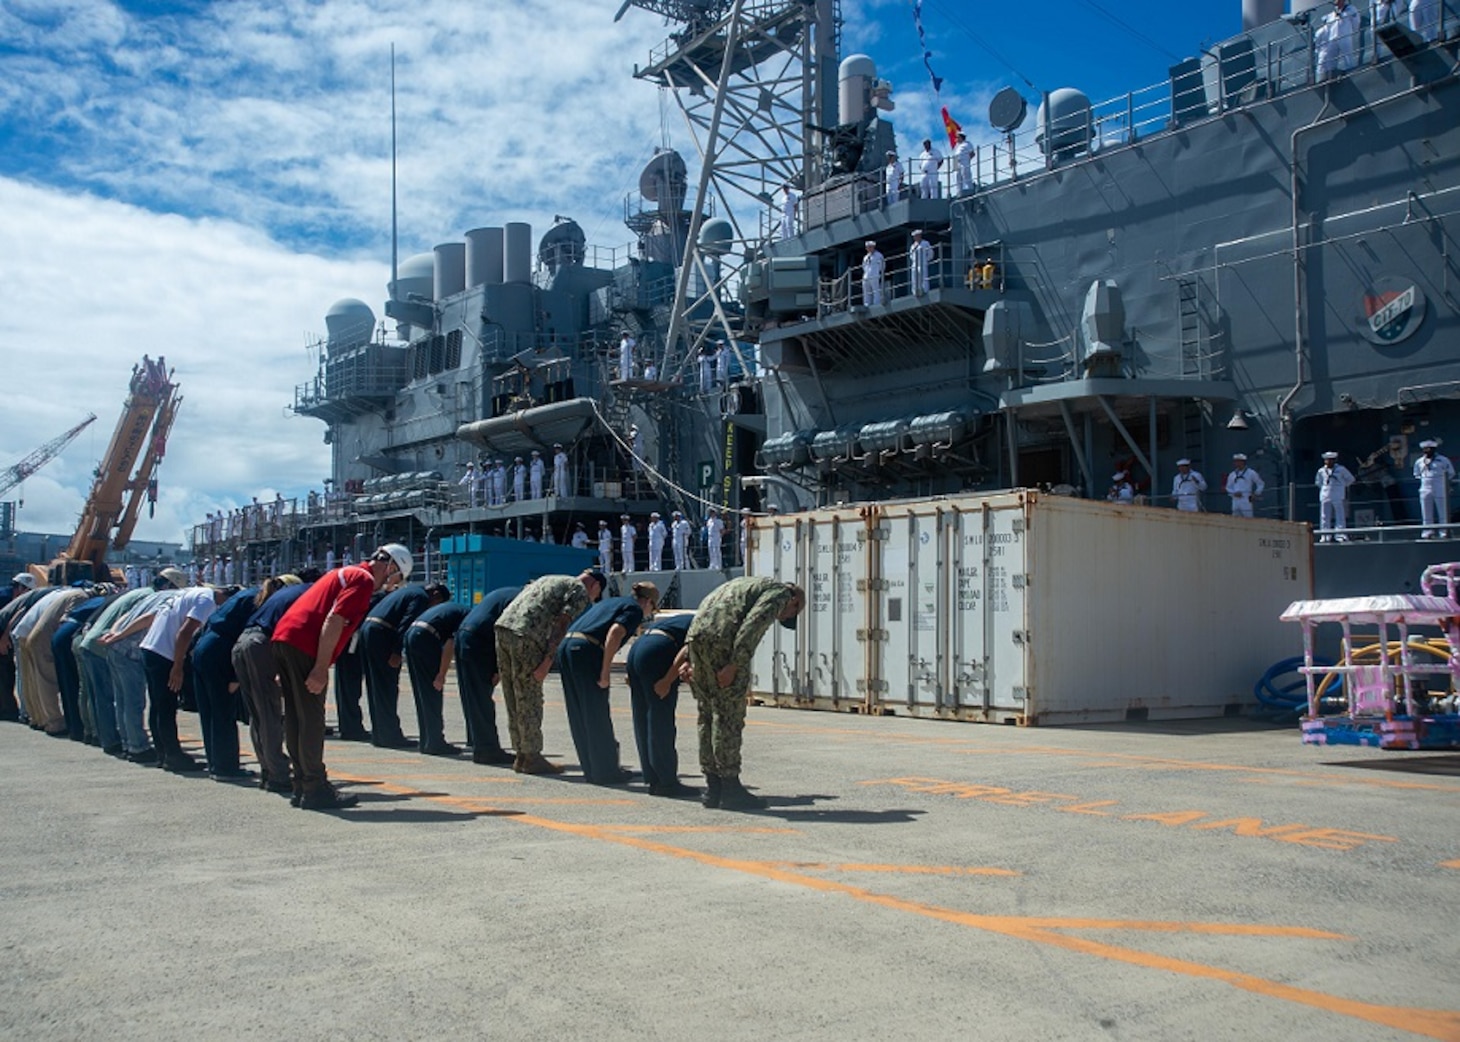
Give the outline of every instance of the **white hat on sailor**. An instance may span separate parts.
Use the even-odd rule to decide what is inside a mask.
[[[1191,466],[1191,460],[1187,458],[1181,458],[1176,461],[1176,465],[1179,467],[1184,466]]]
[[[1427,439],[1420,442],[1421,449],[1438,448],[1438,442],[1433,439]]]
[[[1233,454],[1232,459],[1235,461],[1240,461],[1244,462],[1247,460],[1247,456],[1243,453],[1239,452]]]
[[[1124,480],[1127,476],[1127,471],[1118,471],[1112,476],[1112,480],[1119,481]]]
[[[1326,461],[1338,460],[1338,453],[1333,451],[1327,451],[1322,453],[1321,458]]]

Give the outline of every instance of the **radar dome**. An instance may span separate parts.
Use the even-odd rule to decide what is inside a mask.
[[[585,236],[580,226],[573,220],[564,218],[560,220],[541,237],[538,249],[538,261],[551,272],[555,272],[561,267],[582,264],[585,253]]]
[[[715,218],[705,222],[700,230],[699,241],[701,249],[711,253],[722,254],[729,251],[734,237],[733,228],[729,221],[722,218]]]
[[[1036,139],[1042,152],[1058,157],[1074,155],[1088,149],[1092,138],[1093,126],[1090,101],[1084,93],[1071,88],[1063,88],[1050,92],[1036,113],[1037,134]]]
[[[413,294],[428,300],[433,299],[435,272],[435,251],[414,255],[399,264],[396,282],[387,288],[391,299],[406,303]]]
[[[325,322],[328,335],[327,340],[329,347],[351,347],[368,342],[375,327],[375,317],[371,308],[364,302],[354,298],[344,298],[335,302],[326,313]]]

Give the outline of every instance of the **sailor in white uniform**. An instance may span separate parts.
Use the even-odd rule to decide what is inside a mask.
[[[654,572],[662,570],[662,557],[665,543],[668,532],[658,512],[652,512],[648,532],[649,554],[649,571]]]
[[[1440,0],[1410,0],[1409,9],[1410,28],[1428,42],[1436,42],[1439,34],[1439,24]]]
[[[1201,507],[1201,494],[1207,490],[1207,484],[1203,476],[1192,468],[1190,459],[1183,458],[1177,461],[1178,474],[1173,478],[1172,497],[1178,510],[1188,512],[1197,512]]]
[[[570,494],[569,487],[568,457],[561,443],[554,445],[552,480],[553,489],[556,496],[561,498],[566,497]]]
[[[545,465],[542,459],[540,451],[534,449],[531,453],[531,460],[529,466],[529,478],[531,498],[536,499],[543,498],[543,490],[545,470]]]
[[[1320,82],[1345,72],[1352,71],[1357,65],[1357,48],[1361,31],[1361,20],[1358,11],[1346,0],[1334,0],[1334,8],[1324,18],[1314,33],[1314,43],[1317,54],[1316,78]]]
[[[619,347],[619,379],[624,380],[632,379],[634,374],[634,354],[636,343],[628,331],[623,331]]]
[[[1446,533],[1445,527],[1448,521],[1448,486],[1455,478],[1456,472],[1452,462],[1445,456],[1437,452],[1438,442],[1428,438],[1419,444],[1424,453],[1414,461],[1413,474],[1418,481],[1422,519],[1425,528],[1420,538],[1444,538]]]
[[[628,514],[623,514],[620,519],[621,523],[620,533],[622,564],[622,571],[626,573],[632,571],[635,563],[634,546],[637,534],[637,529],[632,523]]]
[[[1107,495],[1107,501],[1123,504],[1131,504],[1134,500],[1134,488],[1128,478],[1127,471],[1118,471],[1112,477],[1112,485]]]
[[[1331,533],[1337,533],[1337,541],[1346,542],[1348,537],[1342,533],[1346,526],[1346,489],[1355,482],[1355,477],[1347,468],[1337,462],[1338,456],[1336,452],[1329,451],[1322,454],[1323,464],[1317,471],[1315,482],[1319,490],[1320,508],[1320,542],[1330,542],[1334,537]]]
[[[513,502],[522,502],[525,498],[527,469],[522,457],[517,455],[514,460],[512,472]]]
[[[689,558],[689,543],[692,527],[681,511],[673,511],[673,518],[670,528],[671,541],[676,569],[683,570],[690,567]]]
[[[919,157],[919,168],[921,175],[920,189],[921,197],[925,199],[940,199],[940,189],[938,173],[942,160],[941,154],[929,139],[924,139],[923,150]]]
[[[1225,490],[1231,499],[1231,515],[1250,518],[1254,516],[1253,501],[1265,490],[1265,484],[1256,471],[1247,467],[1247,458],[1245,454],[1237,453],[1233,455],[1234,467],[1225,480]]]
[[[781,203],[780,238],[784,240],[794,237],[796,233],[796,214],[799,197],[793,188],[791,182],[783,184],[783,194]]]
[[[582,522],[576,523],[570,541],[571,547],[575,549],[584,549],[588,548],[589,542],[588,535]]]
[[[914,294],[926,295],[930,288],[930,272],[932,264],[933,248],[925,239],[921,229],[914,229],[911,234],[912,242],[909,251],[909,256],[911,287]]]
[[[605,573],[612,571],[612,557],[613,535],[607,521],[600,520],[598,530],[598,547],[600,567]]]
[[[475,508],[479,506],[478,477],[475,462],[468,461],[465,472],[458,484],[466,487],[470,507]]]
[[[724,532],[724,523],[716,509],[710,509],[705,525],[708,556],[708,568],[715,570],[723,569],[722,552],[722,547]]]
[[[895,151],[887,150],[886,157],[888,161],[885,173],[885,179],[886,201],[888,205],[898,202],[901,197],[904,176],[902,166],[899,161]]]
[[[864,306],[873,306],[882,304],[882,287],[885,268],[885,258],[877,248],[875,241],[868,239],[865,243],[866,251],[861,264],[862,286],[862,302]]]
[[[958,195],[966,194],[972,190],[971,161],[973,148],[962,131],[956,133],[956,144],[952,153],[957,175]]]

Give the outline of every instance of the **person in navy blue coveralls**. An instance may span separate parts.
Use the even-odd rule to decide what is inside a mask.
[[[455,652],[458,685],[466,721],[468,741],[473,746],[473,763],[505,766],[513,763],[514,757],[502,748],[497,724],[493,690],[498,680],[498,665],[494,626],[504,610],[521,591],[521,587],[515,586],[490,591],[470,611],[457,630]]]
[[[399,685],[403,651],[403,636],[410,624],[425,610],[450,598],[450,591],[442,584],[423,585],[411,584],[399,588],[373,604],[359,629],[358,650],[363,668],[371,718],[371,741],[378,747],[407,748],[413,744],[403,734],[398,713]]]
[[[672,797],[693,797],[699,790],[678,781],[677,731],[675,717],[680,680],[687,667],[688,656],[685,642],[694,613],[686,612],[657,619],[646,626],[629,651],[626,664],[630,690],[633,725],[642,773],[652,795]]]
[[[419,730],[419,751],[425,755],[458,756],[463,750],[445,740],[443,714],[443,687],[453,654],[456,633],[469,612],[468,608],[451,600],[424,610],[408,627],[403,638],[403,650],[413,691]]]
[[[651,617],[658,604],[659,590],[650,582],[634,583],[631,597],[605,598],[574,620],[558,650],[557,659],[572,739],[586,780],[595,784],[622,784],[632,774],[622,768],[611,721],[609,699],[609,673],[614,656],[625,640],[635,634],[646,617]]]
[[[257,607],[260,589],[255,587],[241,590],[233,594],[208,618],[191,650],[191,658],[199,721],[209,773],[216,781],[247,777],[239,762],[237,677],[232,662],[232,649]],[[281,584],[276,579],[270,581],[276,590]]]

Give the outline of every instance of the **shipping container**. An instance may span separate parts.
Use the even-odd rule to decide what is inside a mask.
[[[795,631],[773,626],[752,662],[752,697],[775,705],[926,716],[1028,725],[1236,715],[1255,705],[1253,686],[1269,666],[1300,651],[1300,642],[1276,620],[1289,603],[1312,594],[1312,543],[1308,525],[1090,501],[1020,491],[987,495],[874,504],[755,519],[749,572],[795,581],[807,590],[808,606]]]
[[[504,587],[522,585],[544,575],[555,574],[575,575],[596,564],[596,553],[592,550],[475,534],[442,537],[438,547],[445,561],[446,583],[455,602],[475,606],[487,592]]]

